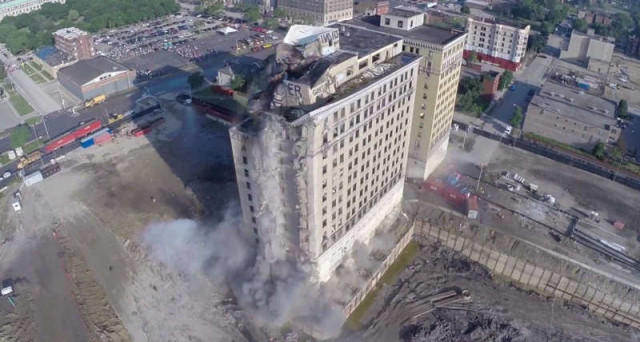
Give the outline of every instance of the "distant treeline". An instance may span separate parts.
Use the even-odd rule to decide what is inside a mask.
[[[67,0],[65,4],[49,3],[43,4],[40,10],[13,17],[5,17],[0,23],[0,42],[4,43],[12,53],[20,53],[53,43],[52,32],[58,29],[73,26],[92,32],[96,32],[102,29],[111,29],[175,13],[180,9],[174,0]]]

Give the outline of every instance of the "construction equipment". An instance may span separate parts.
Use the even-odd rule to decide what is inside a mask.
[[[85,106],[86,108],[91,107],[98,104],[103,103],[106,99],[106,95],[98,95],[89,100],[85,102]]]
[[[108,124],[111,124],[123,119],[124,118],[124,114],[120,113],[111,113],[108,118]]]
[[[28,155],[27,156],[20,159],[17,166],[18,169],[22,169],[32,163],[40,159],[42,155],[42,153],[41,152],[37,150]]]

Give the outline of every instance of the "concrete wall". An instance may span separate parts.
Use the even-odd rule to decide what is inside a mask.
[[[419,220],[414,227],[415,238],[420,242],[438,242],[447,247],[457,251],[488,268],[494,275],[514,282],[520,287],[532,290],[542,295],[549,295],[568,300],[586,307],[591,311],[612,320],[629,325],[637,329],[640,328],[640,287],[576,263],[568,258],[552,251],[542,249],[496,231],[490,231],[491,238],[487,238],[487,234],[473,234],[469,231],[458,234],[455,228],[440,228]],[[475,231],[486,230],[487,226]]]
[[[353,312],[366,296],[378,283],[382,276],[395,261],[399,255],[413,238],[415,223],[405,234],[392,250],[376,272],[374,272],[372,276],[364,287],[361,288],[352,298],[343,309],[345,316],[349,316]]]
[[[380,23],[381,27],[387,27],[397,29],[406,30],[410,30],[416,27],[423,26],[425,19],[425,15],[422,13],[416,13],[415,16],[408,17],[396,16],[392,14],[386,14],[381,16]]]

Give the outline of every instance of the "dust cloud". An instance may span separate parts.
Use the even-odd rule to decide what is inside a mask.
[[[241,218],[236,210],[228,209],[223,220],[215,224],[206,224],[186,219],[150,224],[142,233],[140,238],[144,246],[149,250],[151,258],[184,275],[204,275],[223,290],[231,289],[238,303],[258,327],[263,328],[275,335],[281,328],[291,325],[306,331],[320,331],[333,336],[339,334],[344,318],[341,312],[330,301],[325,287],[311,281],[307,268],[293,261],[283,260],[268,263],[256,250],[257,246],[252,237],[244,237],[241,232]]]

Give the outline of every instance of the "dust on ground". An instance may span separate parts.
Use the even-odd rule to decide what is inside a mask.
[[[37,185],[22,189],[23,211],[19,214],[11,212],[7,194],[0,204],[2,225],[0,237],[4,242],[0,251],[3,262],[0,272],[3,278],[14,278],[17,308],[1,304],[0,338],[21,341],[242,341],[261,338],[224,289],[215,287],[206,277],[182,274],[152,260],[139,242],[140,233],[150,223],[185,218],[214,222],[233,204],[236,192],[227,128],[173,103],[165,103],[164,124],[146,137],[137,138],[121,136],[106,145],[73,151],[60,161],[62,171]]]
[[[496,279],[481,266],[458,253],[435,243],[423,247],[411,265],[402,272],[397,282],[392,286],[385,285],[378,294],[374,303],[363,320],[363,331],[354,334],[353,338],[368,341],[584,341],[638,341],[638,335],[635,330],[617,326],[612,323],[592,314],[583,308],[562,300],[544,297],[520,290],[509,284]],[[470,299],[457,301],[435,308],[432,299],[436,295],[453,289],[469,291]]]

